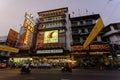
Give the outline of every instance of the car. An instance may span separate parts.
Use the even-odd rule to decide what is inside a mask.
[[[46,69],[50,69],[51,67],[51,65],[47,63],[43,63],[45,64],[40,64],[39,68],[41,68],[44,69],[42,68]]]
[[[0,63],[0,68],[6,68],[6,63]]]

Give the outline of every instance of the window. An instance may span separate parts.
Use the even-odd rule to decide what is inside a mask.
[[[92,28],[88,28],[88,32],[91,32],[92,30]]]
[[[81,29],[81,32],[84,33],[85,33],[85,29]]]
[[[86,24],[93,24],[92,21],[93,20],[86,20],[86,22],[85,20]]]
[[[80,21],[80,25],[83,25],[85,23],[82,21]]]
[[[73,33],[77,33],[78,35],[79,31],[77,29],[72,31]]]
[[[86,40],[86,36],[82,37],[84,39],[82,40]]]
[[[104,28],[104,31],[107,32],[111,31],[111,29],[109,25],[108,27]]]
[[[75,43],[80,42],[80,40],[76,38],[74,40]]]
[[[65,32],[64,28],[63,30],[60,30],[59,33],[61,33]]]
[[[77,22],[72,22],[72,26],[77,26]]]
[[[93,40],[96,41],[97,41],[97,37]]]
[[[116,25],[114,27],[115,30],[120,30],[120,24]]]

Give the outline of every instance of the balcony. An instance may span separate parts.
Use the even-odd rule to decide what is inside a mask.
[[[41,28],[39,28],[39,31],[49,30],[53,30],[58,29],[56,30],[61,29],[66,29],[66,26],[64,25],[60,25],[62,26],[52,26]]]
[[[84,33],[76,32],[72,32],[72,35],[80,35],[78,36],[89,35],[90,33],[91,32]]]
[[[72,35],[78,35],[81,34],[77,31],[72,31]]]
[[[96,24],[92,23],[94,24],[90,24],[86,23],[88,24],[79,24],[81,25],[75,24],[71,24],[71,28],[76,28],[81,27],[94,26]]]
[[[82,43],[80,42],[73,41],[72,46],[75,45],[82,45]]]
[[[62,21],[66,22],[66,18],[62,18],[64,19],[54,19],[48,20],[40,21],[41,24],[50,23],[58,22],[62,22]]]
[[[49,18],[58,16],[62,16],[66,17],[66,14],[64,13],[56,14],[55,12],[54,14],[50,14],[42,16],[39,17],[42,18]]]
[[[120,30],[113,30],[115,31],[110,31],[104,34],[103,37],[109,36],[113,34],[119,34],[120,32]]]

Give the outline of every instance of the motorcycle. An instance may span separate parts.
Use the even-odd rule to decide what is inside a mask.
[[[31,71],[29,67],[23,66],[22,65],[21,72],[22,73],[30,73]]]
[[[65,72],[72,72],[72,68],[70,67],[62,67],[62,70],[60,71]]]

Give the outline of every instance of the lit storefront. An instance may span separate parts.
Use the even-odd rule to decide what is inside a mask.
[[[108,57],[113,55],[111,54],[110,49],[110,45],[108,44],[93,44],[89,45],[89,46],[85,48],[82,46],[72,46],[71,49],[72,52],[71,53],[72,59],[77,61],[79,65],[83,63],[84,62],[88,63],[89,64],[94,63],[98,66],[96,63],[100,64],[101,61],[106,62],[110,62],[108,61],[112,58]]]

